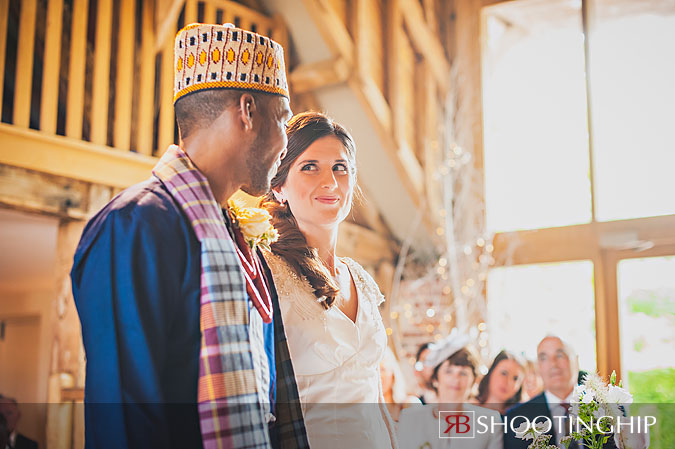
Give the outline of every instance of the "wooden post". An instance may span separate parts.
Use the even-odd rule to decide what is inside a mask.
[[[155,61],[153,20],[154,2],[146,0],[142,2],[143,7],[142,12],[142,29],[140,81],[138,112],[137,143],[137,151],[142,154],[151,155],[153,150],[152,146],[153,140],[153,118],[154,96]]]
[[[35,30],[37,6],[37,0],[23,0],[21,3],[17,55],[15,88],[14,111],[13,121],[14,125],[25,128],[29,127],[31,102]]]
[[[173,59],[174,45],[174,39],[168,38],[165,43],[162,55],[161,71],[160,78],[160,109],[158,139],[158,155],[161,155],[174,140],[174,125],[175,119],[173,105],[174,57]]]
[[[198,13],[197,2],[196,0],[185,0],[185,25],[196,22],[198,17]]]
[[[400,75],[399,71],[402,30],[402,25],[398,0],[387,0],[386,15],[386,56],[387,72],[388,100],[392,114],[392,132],[394,141],[398,143],[403,140],[403,136],[404,110],[402,106],[400,91]]]
[[[45,132],[51,134],[56,134],[58,103],[60,53],[61,48],[63,0],[49,0],[47,14],[44,55],[43,76],[42,84],[40,118],[40,129]]]
[[[9,9],[9,0],[0,0],[0,86],[4,86],[5,59],[6,51],[7,25]],[[0,89],[0,105],[3,105],[3,93],[4,89]]]
[[[213,24],[215,24],[216,18],[216,9],[213,3],[209,1],[205,1],[204,12],[204,23]]]
[[[70,49],[70,56],[66,118],[66,136],[81,140],[83,119],[85,73],[86,65],[87,26],[88,6],[88,0],[73,0]]]
[[[130,150],[132,104],[134,63],[135,35],[135,0],[121,0],[120,9],[120,24],[118,38],[117,71],[115,98],[115,112],[113,140],[113,147],[126,151]]]
[[[112,34],[112,0],[98,0],[96,36],[93,77],[92,103],[91,122],[91,142],[105,146],[107,142],[109,98],[109,92],[110,58]]]

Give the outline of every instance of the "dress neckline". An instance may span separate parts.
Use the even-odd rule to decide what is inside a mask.
[[[357,311],[354,320],[347,316],[345,312],[337,305],[334,306],[342,317],[343,317],[351,323],[356,327],[358,327],[359,319],[361,312],[362,307],[361,300],[361,294],[359,284],[356,279],[355,274],[352,269],[352,267],[347,258],[338,257],[339,260],[347,266],[350,277],[350,281],[353,285],[355,289],[356,295]]]

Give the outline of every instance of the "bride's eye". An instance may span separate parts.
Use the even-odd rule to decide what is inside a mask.
[[[338,163],[333,166],[333,170],[335,171],[344,172],[348,172],[348,167],[343,163]]]
[[[306,164],[301,167],[301,171],[313,171],[317,169],[316,164],[312,163],[307,163],[309,164]]]

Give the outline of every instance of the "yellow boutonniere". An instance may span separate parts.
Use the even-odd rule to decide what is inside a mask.
[[[278,233],[271,223],[271,215],[265,209],[245,207],[242,203],[235,200],[230,200],[228,204],[235,226],[239,228],[246,242],[253,251],[258,246],[269,251],[271,244],[278,240]]]

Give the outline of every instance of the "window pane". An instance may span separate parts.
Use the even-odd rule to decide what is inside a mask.
[[[567,225],[589,222],[591,218],[590,186],[584,67],[584,48],[580,7],[581,2],[524,0],[515,2],[508,2],[483,9],[486,26],[483,64],[484,139],[487,225],[492,231],[502,231]]]
[[[621,261],[617,267],[622,371],[622,379],[634,396],[634,403],[631,407],[631,412],[634,416],[643,415],[653,415],[658,417],[656,425],[650,429],[651,446],[656,448],[675,447],[675,418],[672,413],[672,405],[675,401],[675,308],[675,257],[659,257],[655,258],[632,259]]]
[[[620,310],[621,354],[623,377],[635,395],[649,393],[655,397],[643,402],[675,402],[675,385],[671,382],[660,382],[660,377],[673,379],[675,374],[675,299],[675,257],[622,260],[618,266],[618,279]]]
[[[517,352],[524,352],[528,358],[536,360],[536,346],[541,339],[548,334],[558,335],[569,342],[579,354],[581,369],[592,372],[596,370],[595,333],[595,315],[593,277],[593,264],[589,261],[581,261],[553,264],[543,264],[495,268],[490,271],[487,284],[488,304],[488,318],[491,352],[495,354],[504,347]]]
[[[674,53],[675,33],[675,2],[671,0],[659,0],[647,2],[643,0],[595,0],[593,27],[590,37],[592,120],[594,140],[594,162],[596,201],[596,215],[599,220],[613,220],[675,213],[675,177],[673,173],[675,162],[675,63]]]

